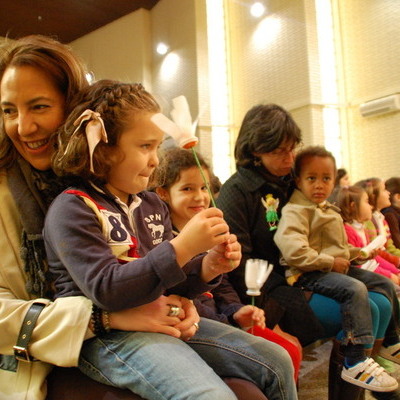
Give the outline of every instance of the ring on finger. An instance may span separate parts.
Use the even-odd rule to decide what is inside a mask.
[[[181,309],[181,308],[175,305],[169,304],[167,305],[171,308],[170,309],[167,315],[172,317],[176,317],[179,316]]]
[[[199,323],[195,322],[193,325],[196,329],[196,333],[198,331],[200,327],[199,328]]]

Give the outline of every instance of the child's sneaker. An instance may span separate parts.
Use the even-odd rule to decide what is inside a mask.
[[[398,386],[398,382],[392,377],[371,358],[367,358],[365,361],[361,362],[350,368],[343,367],[341,374],[342,379],[348,382],[358,386],[372,391],[383,392],[388,392],[396,390]]]
[[[374,356],[375,361],[382,367],[390,374],[392,374],[397,371],[397,367],[396,364],[391,361],[384,358],[378,355],[375,358]]]
[[[396,344],[388,347],[382,346],[379,352],[379,356],[380,356],[386,359],[394,362],[398,364],[400,364],[400,342]]]

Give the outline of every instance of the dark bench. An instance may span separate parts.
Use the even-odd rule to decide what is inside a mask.
[[[48,394],[46,400],[144,400],[141,396],[134,394],[127,390],[118,389],[113,387],[98,383],[87,377],[77,368],[67,368],[55,367],[48,378]],[[224,378],[225,381],[235,393],[239,400],[267,400],[266,396],[252,383],[238,378]]]

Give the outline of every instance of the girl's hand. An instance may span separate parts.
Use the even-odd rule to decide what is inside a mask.
[[[126,331],[137,331],[163,333],[177,338],[181,337],[182,332],[177,326],[181,320],[187,318],[185,310],[183,306],[184,302],[180,296],[171,295],[169,296],[161,296],[153,302],[137,307],[116,312],[111,312],[109,320],[111,328]],[[167,316],[171,305],[179,306],[182,310],[179,316],[173,317]]]
[[[222,217],[223,216],[222,211],[216,208],[209,208],[200,212],[191,218],[186,224],[177,237],[176,237],[170,241],[175,250],[178,264],[181,266],[185,265],[191,258],[212,248],[217,245],[227,242],[229,238],[229,227]]]
[[[256,325],[262,328],[265,328],[265,317],[264,310],[254,306],[250,305],[246,305],[233,314],[233,318],[238,324],[242,329],[247,329],[254,325]]]
[[[207,283],[219,275],[231,271],[239,266],[242,257],[241,250],[241,246],[234,234],[230,234],[228,240],[224,243],[213,247],[205,257],[204,257],[202,265],[202,279]]]

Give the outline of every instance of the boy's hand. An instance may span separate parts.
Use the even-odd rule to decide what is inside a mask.
[[[336,257],[335,259],[334,257],[334,261],[333,265],[332,270],[333,271],[338,273],[347,274],[350,265],[350,261],[344,258],[340,257]]]
[[[246,305],[233,314],[233,318],[238,324],[242,329],[247,329],[255,325],[265,329],[265,317],[264,310],[254,306],[250,305]]]

